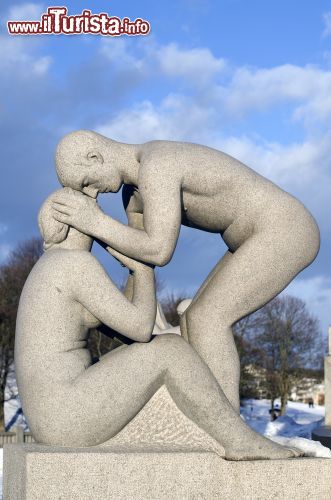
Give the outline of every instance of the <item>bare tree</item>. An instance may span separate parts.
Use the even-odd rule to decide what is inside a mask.
[[[255,335],[255,341],[264,351],[266,355],[266,366],[269,379],[269,385],[274,398],[276,391],[281,399],[281,414],[285,413],[288,397],[298,371],[304,368],[319,368],[321,353],[324,349],[322,337],[318,321],[308,310],[305,302],[298,298],[290,296],[282,296],[274,299],[261,309],[258,314],[260,324]]]
[[[254,376],[251,372],[250,367],[264,368],[265,364],[265,353],[252,339],[260,322],[258,313],[254,313],[245,317],[236,323],[233,328],[234,337],[240,361],[240,385],[239,389],[240,395],[240,399],[247,398],[253,398],[259,396],[257,388],[257,384],[255,384]]]
[[[13,369],[14,347],[14,341],[16,318],[19,300],[23,286],[33,266],[42,253],[42,243],[40,239],[34,238],[19,245],[10,255],[6,263],[0,266],[0,426],[3,426],[4,420],[5,386],[8,374]]]

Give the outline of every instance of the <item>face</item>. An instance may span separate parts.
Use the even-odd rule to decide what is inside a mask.
[[[99,150],[91,150],[86,154],[80,155],[74,159],[65,161],[66,165],[59,165],[58,170],[63,173],[60,177],[61,182],[66,186],[76,190],[81,191],[92,198],[96,198],[99,193],[114,192],[118,192],[123,183],[120,175],[116,168],[115,168],[105,161]]]

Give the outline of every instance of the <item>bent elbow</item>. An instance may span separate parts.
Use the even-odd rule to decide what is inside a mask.
[[[154,324],[151,324],[149,321],[148,323],[144,323],[146,324],[141,328],[141,342],[147,343],[151,340]]]
[[[155,255],[154,260],[155,260],[154,265],[159,266],[157,267],[162,267],[169,263],[170,259],[171,261],[172,253],[166,252],[162,252],[162,251]]]
[[[151,325],[149,321],[148,324],[145,322],[137,322],[135,326],[135,328],[133,332],[131,332],[130,337],[133,340],[137,342],[143,343],[147,343],[151,340],[152,336],[153,328],[154,325]]]
[[[144,343],[146,343],[150,342],[150,341],[152,337],[152,335],[150,334],[148,335],[143,335],[139,340],[139,342]]]

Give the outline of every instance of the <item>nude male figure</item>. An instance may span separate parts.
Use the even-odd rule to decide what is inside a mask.
[[[164,141],[153,141],[140,145],[122,144],[90,131],[78,131],[65,136],[59,144],[56,157],[57,171],[61,184],[88,195],[73,196],[73,193],[61,193],[53,205],[55,218],[99,239],[127,256],[160,266],[168,263],[175,249],[181,224],[220,235],[229,248],[202,285],[181,320],[182,334],[206,362],[234,408],[239,410],[239,362],[231,327],[238,320],[259,308],[283,290],[297,274],[314,260],[319,248],[319,231],[314,219],[299,201],[237,160],[217,150],[196,144]],[[129,227],[103,213],[94,199],[99,192],[116,192],[123,186],[124,203],[128,217]]]

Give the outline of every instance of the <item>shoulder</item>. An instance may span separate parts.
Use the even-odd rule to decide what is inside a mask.
[[[183,174],[185,165],[184,165],[183,161],[179,161],[178,152],[180,149],[180,143],[165,141],[154,141],[150,143],[146,143],[146,148],[141,156],[138,182],[139,184],[139,191],[144,189],[148,190],[149,187],[156,187],[159,189],[166,188],[170,185],[179,185],[182,181]]]
[[[89,265],[90,267],[101,266],[96,258],[89,251],[83,250],[78,250],[62,249],[53,249],[49,250],[44,254],[43,259],[43,263],[48,265],[56,265],[57,268],[62,267],[63,270],[67,272],[74,273],[78,270],[79,272],[83,266],[85,270]]]
[[[63,269],[63,273],[68,277],[73,298],[86,291],[91,292],[91,286],[94,290],[95,287],[100,286],[105,282],[110,280],[109,276],[104,268],[94,255],[87,251],[73,250],[75,251],[68,251],[67,264]]]
[[[157,140],[155,141],[151,141],[146,143],[142,145],[140,156],[140,161],[142,165],[147,165],[152,162],[155,162],[155,160],[162,161],[166,159],[177,150],[181,143],[172,141],[167,141]]]

